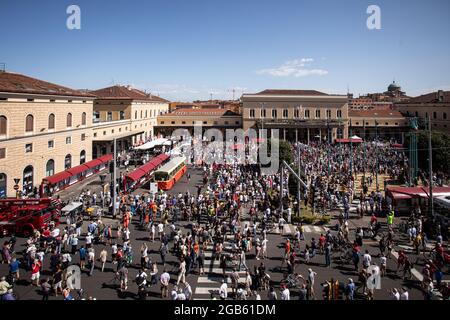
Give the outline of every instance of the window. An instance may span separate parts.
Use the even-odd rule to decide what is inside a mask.
[[[48,160],[48,161],[46,165],[46,177],[48,177],[54,175],[54,171],[55,163],[53,159],[52,159]]]
[[[84,127],[86,124],[86,114],[84,111],[82,114],[82,123],[81,123]]]
[[[272,118],[277,118],[277,110],[276,109],[272,109]]]
[[[72,103],[73,101],[72,100],[68,100],[68,103]]]
[[[433,112],[433,119],[436,119],[437,117],[437,112]]]
[[[250,113],[249,117],[251,118],[254,118],[255,116],[255,110],[254,109],[250,109],[249,115]]]
[[[316,118],[320,118],[321,114],[320,110],[316,110],[315,115]]]
[[[55,99],[50,99],[49,101],[53,103],[55,102]]]
[[[186,124],[186,121],[182,121],[182,124]]]
[[[305,110],[305,118],[308,119],[310,118],[310,110]]]
[[[66,127],[69,128],[73,127],[72,126],[72,115],[73,114],[69,113],[67,115]]]
[[[398,126],[398,123],[395,123],[396,126]]]
[[[72,140],[71,142],[71,137],[66,137],[66,144],[71,144]]]
[[[119,118],[120,120],[124,120],[125,118],[125,112],[124,111],[120,111],[119,114]]]
[[[4,116],[0,116],[0,136],[6,136],[7,132],[7,118]]]
[[[84,164],[86,161],[86,154],[85,150],[82,150],[80,153],[80,165]]]
[[[342,118],[342,110],[337,110],[337,118]]]
[[[25,147],[25,152],[27,153],[31,153],[33,150],[33,145],[31,142],[30,144],[26,144]]]
[[[298,108],[297,107],[294,111],[294,118],[299,118],[300,116],[300,114],[299,116],[300,112]]]
[[[66,170],[70,169],[72,164],[72,156],[69,154],[65,156],[65,160],[64,163],[65,165],[64,164],[65,170]]]
[[[34,130],[34,119],[33,114],[32,116],[31,114],[26,116],[26,126],[25,131],[28,132],[33,132]]]
[[[140,115],[141,120],[143,117],[143,110],[141,110]]]
[[[55,116],[53,113],[49,115],[48,120],[48,129],[51,130],[55,129]]]
[[[85,141],[86,139],[86,134],[82,133],[84,134],[81,134],[81,141]]]
[[[30,98],[26,100],[29,102],[34,102],[34,99]]]
[[[227,121],[225,121],[225,125],[228,125],[230,123]]]
[[[93,122],[96,123],[100,121],[100,113],[101,112],[95,111],[93,113]]]
[[[106,135],[106,131],[103,131],[103,135],[105,136]]]
[[[164,121],[159,122],[162,124],[164,124]]]
[[[109,111],[107,113],[107,120],[108,122],[112,121],[112,113],[113,112]]]
[[[48,147],[49,149],[54,148],[54,140],[49,140],[48,143]]]
[[[138,115],[137,110],[135,112],[135,119],[137,119]]]
[[[443,115],[443,119],[446,120],[447,119],[447,115],[444,111]],[[1,134],[1,133],[0,132],[0,134]]]
[[[203,124],[207,124],[207,121],[203,121]]]
[[[175,121],[171,121],[171,124],[175,124]]]
[[[0,148],[0,159],[2,159],[6,158],[6,148]]]
[[[214,125],[218,125],[218,121],[214,121]]]
[[[266,118],[266,109],[261,109],[261,118]]]
[[[122,130],[122,128],[119,128],[119,132],[123,131]]]
[[[283,118],[288,118],[288,109],[284,109],[283,112]]]
[[[146,110],[145,113],[145,118],[148,118],[148,110]]]
[[[418,111],[415,111],[415,117],[418,117]]]
[[[331,119],[331,110],[328,109],[326,112],[326,115],[327,119]]]
[[[235,121],[235,124],[238,125],[241,123],[239,121]]]
[[[112,128],[111,133],[114,134],[114,129],[113,130]]]
[[[388,124],[389,123],[385,122],[385,125],[388,126]]]
[[[34,170],[33,166],[30,165],[25,168],[23,172],[23,192],[26,194],[31,193],[33,189],[34,171]]]

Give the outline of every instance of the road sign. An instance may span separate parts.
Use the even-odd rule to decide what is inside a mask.
[[[15,184],[17,185],[14,185],[13,189],[14,187],[14,190],[18,191],[16,190],[19,190],[19,185]]]

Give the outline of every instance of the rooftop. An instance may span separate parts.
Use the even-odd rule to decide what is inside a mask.
[[[169,101],[155,95],[149,94],[140,90],[133,88],[130,86],[121,86],[117,85],[109,87],[89,92],[101,99],[117,99],[136,100],[143,101],[158,102],[169,103]]]
[[[328,95],[328,94],[314,90],[296,90],[276,89],[267,89],[256,94],[259,95],[302,95],[311,96],[311,95],[315,96]]]
[[[443,96],[443,100],[439,102],[439,91],[435,92],[434,92],[422,95],[405,101],[399,102],[399,104],[410,104],[441,103],[450,103],[450,91],[440,91]]]
[[[215,116],[219,117],[222,116],[239,116],[239,114],[227,109],[221,109],[217,108],[215,109],[177,109],[170,113],[162,115],[159,117],[181,116]]]
[[[69,88],[41,80],[26,76],[21,74],[8,72],[0,72],[0,92],[44,95],[84,97],[95,98],[92,94]]]
[[[368,119],[373,118],[403,118],[402,114],[399,111],[387,109],[370,109],[366,110],[349,110],[348,112],[348,116],[351,117],[363,117]]]

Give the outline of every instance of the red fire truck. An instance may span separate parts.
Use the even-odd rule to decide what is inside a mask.
[[[27,237],[33,234],[35,230],[41,231],[47,227],[52,220],[55,224],[56,227],[59,223],[61,212],[61,204],[60,200],[51,198],[31,199],[17,199],[6,199],[0,200],[0,237],[15,234]]]

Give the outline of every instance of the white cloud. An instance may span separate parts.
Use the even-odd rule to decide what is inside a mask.
[[[315,60],[311,58],[303,58],[301,59],[296,59],[285,62],[284,64],[276,68],[261,69],[255,72],[258,74],[266,74],[277,77],[303,77],[313,75],[322,76],[328,74],[328,71],[321,69],[314,69],[309,68],[310,64]]]

